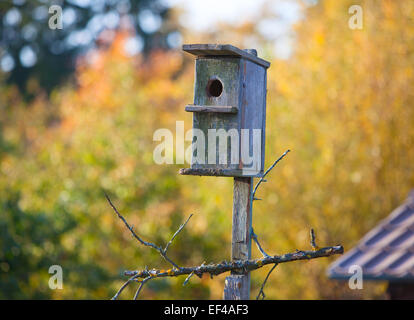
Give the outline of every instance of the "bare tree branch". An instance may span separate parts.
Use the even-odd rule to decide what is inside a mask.
[[[135,275],[131,277],[130,277],[121,287],[113,297],[111,300],[116,300],[122,292],[131,282],[135,281],[136,277],[137,279],[138,277],[139,276]]]
[[[261,296],[263,301],[265,297],[264,288],[266,283],[271,274],[277,265],[278,264],[275,264],[268,273],[264,281],[261,286],[260,290],[256,298],[256,300],[259,300]],[[313,228],[311,228],[310,231],[310,243],[313,250],[313,251],[317,251],[319,248],[316,244],[316,238],[315,233]],[[257,240],[257,237],[252,230],[252,236],[254,236]],[[255,240],[259,247],[259,251],[260,249],[262,251],[259,243]],[[304,252],[302,251],[296,250],[298,251],[296,252]]]
[[[138,296],[146,282],[150,280],[152,277],[150,276],[146,278],[141,281],[140,280],[140,284],[134,296],[134,300],[137,300]]]
[[[170,241],[169,241],[164,249],[165,254],[166,253],[169,247],[177,235],[181,232],[188,222],[193,215],[194,214],[190,214],[190,215],[184,223],[180,225],[179,229],[175,232]]]
[[[140,244],[141,242],[141,244],[152,248],[159,252],[161,256],[175,268],[179,268],[180,267],[167,256],[167,251],[170,245],[174,239],[182,230],[192,216],[192,213],[189,217],[184,224],[180,226],[166,246],[165,249],[150,242],[144,241],[141,237],[137,235],[133,229],[133,227],[129,225],[125,218],[121,215],[108,196],[105,192],[105,196],[110,205],[119,218],[120,218],[128,229],[132,233],[133,237],[137,239]]]
[[[188,267],[174,268],[166,270],[158,269],[145,270],[125,271],[123,275],[130,276],[138,276],[138,278],[145,278],[149,276],[153,278],[168,277],[172,277],[186,275],[193,273],[200,276],[205,273],[208,273],[212,276],[216,276],[223,273],[231,271],[235,273],[244,273],[261,268],[265,265],[272,264],[277,264],[302,260],[309,260],[322,257],[328,257],[337,254],[343,254],[343,248],[340,244],[336,246],[327,247],[314,251],[298,251],[282,255],[278,255],[243,261],[234,261],[230,262],[224,261],[220,263]]]
[[[183,283],[183,287],[184,286],[189,282],[190,278],[194,275],[194,271],[190,273],[188,277],[187,277]]]
[[[314,251],[318,250],[318,245],[317,247],[316,242],[315,238],[316,240],[314,229],[311,228],[310,231],[310,240],[311,246]]]
[[[256,300],[259,300],[261,296],[263,301],[265,298],[264,288],[268,279],[275,268],[276,268],[277,264],[273,264],[275,265],[271,268],[262,284],[258,294],[256,298]]]
[[[269,255],[264,251],[259,242],[258,239],[257,235],[255,234],[253,228],[251,230],[251,238],[253,239],[257,246],[259,250],[262,254],[264,257],[268,257]]]
[[[291,151],[288,149],[267,169],[261,178],[256,185],[252,193],[252,197],[253,201],[257,200],[261,200],[260,198],[256,198],[255,196],[257,191],[259,187],[262,182],[268,182],[265,178],[270,171]],[[277,264],[276,262],[274,265],[268,273],[264,281],[261,286],[260,290],[255,300],[259,300],[260,297],[265,298],[264,289],[264,287],[268,279],[275,268],[276,268]],[[260,251],[264,257],[269,257],[269,255],[264,251],[259,242],[257,236],[254,232],[252,227],[251,232],[251,236]]]
[[[281,161],[290,151],[289,149],[288,149],[267,169],[256,185],[253,191],[252,196],[253,200],[260,200],[262,199],[255,198],[256,192],[258,188],[262,182],[268,182],[266,181],[268,180],[264,179],[269,172],[275,167],[277,163]]]
[[[271,256],[266,253],[260,244],[257,236],[252,227],[250,234],[263,256],[262,258],[243,261],[224,261],[220,263],[213,263],[206,265],[204,261],[200,266],[188,267],[180,267],[167,256],[167,251],[174,240],[185,227],[193,215],[191,214],[183,224],[176,231],[166,245],[164,249],[150,242],[145,241],[134,232],[133,228],[119,212],[111,201],[108,195],[105,193],[106,199],[117,215],[123,222],[133,236],[141,244],[152,248],[159,252],[161,256],[174,267],[167,270],[159,269],[155,269],[148,270],[146,266],[144,270],[126,271],[123,274],[130,277],[121,287],[112,299],[117,299],[124,289],[132,282],[138,282],[139,284],[133,299],[137,299],[146,282],[156,278],[167,277],[172,277],[188,275],[182,285],[185,286],[194,274],[201,278],[203,274],[208,273],[212,277],[227,272],[232,272],[232,274],[244,274],[262,267],[269,264],[273,264],[262,284],[256,299],[265,298],[264,288],[271,274],[278,264],[283,263],[301,260],[307,260],[330,256],[343,253],[343,247],[340,245],[319,249],[316,243],[314,230],[310,229],[310,243],[313,251],[306,251],[296,250],[295,252],[282,255],[277,255]],[[252,191],[252,200],[262,200],[255,197],[258,188],[262,182],[266,182],[265,177],[276,165],[280,161],[291,151],[287,150],[267,169]]]

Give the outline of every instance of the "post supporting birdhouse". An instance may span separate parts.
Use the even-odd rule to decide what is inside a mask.
[[[247,177],[234,177],[233,202],[232,240],[231,256],[232,261],[243,261],[251,259],[251,240],[252,218],[252,198],[253,178]],[[224,297],[225,300],[248,300],[250,295],[250,273],[243,270],[238,271],[240,272],[234,272],[225,280]]]

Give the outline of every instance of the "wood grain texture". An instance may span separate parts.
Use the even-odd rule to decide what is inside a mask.
[[[251,259],[251,240],[250,233],[252,222],[252,199],[251,199],[253,183],[253,178],[236,177],[234,179],[233,202],[233,214],[232,237],[232,249],[231,253],[232,261],[245,261]],[[250,272],[240,274],[242,279],[240,291],[240,299],[245,300],[249,299],[250,293]],[[238,273],[232,272],[232,276]]]
[[[240,76],[240,59],[232,57],[216,58],[206,57],[208,58],[200,58],[196,60],[196,74],[194,94],[194,104],[204,106],[224,106],[238,108],[241,89]],[[237,113],[193,113],[193,128],[197,128],[203,131],[206,138],[207,137],[210,129],[221,130],[228,132],[233,129],[239,131],[240,129],[240,115]],[[216,138],[215,157],[214,161],[201,164],[195,163],[191,164],[193,169],[219,169],[234,170],[238,169],[238,163],[231,164],[231,155],[230,142],[228,142],[227,151],[227,163],[220,163],[219,145],[220,141]],[[223,91],[219,97],[209,96],[206,91],[207,85],[213,79],[217,79],[223,84]],[[209,148],[214,148],[214,146],[210,146],[208,139],[206,139],[205,159],[208,159],[208,152]]]
[[[182,50],[194,55],[199,56],[231,56],[242,57],[266,68],[270,67],[270,62],[267,61],[258,57],[257,58],[257,54],[252,54],[249,50],[253,49],[242,50],[229,44],[186,44],[182,46]]]
[[[231,275],[227,277],[226,276],[223,298],[225,300],[247,300],[241,298],[244,297],[248,294],[246,292],[242,292],[248,287],[248,283],[245,282],[248,280],[246,276],[240,275]]]
[[[238,108],[231,106],[208,106],[196,105],[190,104],[192,105],[188,105],[185,107],[185,111],[189,112],[193,112],[208,113],[208,112],[215,113],[230,113],[234,114],[238,112]]]
[[[205,176],[215,176],[220,177],[218,176],[227,177],[237,177],[241,176],[246,177],[261,177],[261,173],[243,171],[242,169],[231,169],[209,168],[181,168],[179,171],[180,176],[181,175]]]
[[[250,144],[248,145],[249,149],[249,155],[253,155],[257,152],[260,153],[257,161],[250,165],[243,164],[243,169],[246,171],[252,170],[254,171],[258,170],[262,174],[264,170],[265,150],[265,133],[266,125],[265,121],[266,111],[266,69],[265,69],[250,61],[242,59],[241,63],[242,93],[240,109],[241,117],[240,116],[241,128],[249,130],[249,136]],[[253,149],[253,129],[260,129],[260,148]]]

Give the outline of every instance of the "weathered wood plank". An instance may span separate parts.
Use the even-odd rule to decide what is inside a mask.
[[[256,170],[262,173],[264,169],[265,149],[266,103],[266,69],[262,68],[251,62],[246,60],[242,60],[242,80],[244,89],[242,95],[240,110],[241,118],[241,129],[249,129],[249,140],[250,142],[248,146],[249,155],[254,157],[254,161],[249,165],[245,163],[244,166],[244,170]],[[260,129],[260,144],[254,143],[253,142],[254,129]]]
[[[226,169],[216,168],[216,166],[212,166],[211,168],[182,168],[179,170],[179,174],[182,175],[206,176],[213,176],[234,177],[260,177],[263,175],[254,171],[248,171],[240,169]]]
[[[228,57],[219,59],[208,57],[206,58],[198,58],[196,61],[196,78],[194,92],[194,105],[209,106],[222,106],[238,108],[239,104],[240,93],[242,90],[240,80],[240,59],[236,57]],[[240,131],[240,118],[239,113],[193,113],[193,128],[197,128],[203,131],[206,137],[205,146],[205,158],[210,160],[208,152],[210,148],[214,149],[214,145],[210,147],[208,136],[209,129],[217,130],[217,132],[222,129],[229,133],[232,129]],[[231,157],[231,149],[229,144],[227,150],[227,163],[220,163],[220,147],[218,139],[216,139],[216,150],[215,159],[202,164],[193,163],[192,168],[203,168],[238,169],[238,163],[231,164]],[[221,95],[217,97],[208,95],[206,91],[209,82],[214,79],[219,80],[223,87]]]
[[[246,50],[242,50],[238,48],[228,44],[186,44],[182,46],[182,50],[197,56],[235,56],[244,58],[253,62],[266,68],[270,67],[270,63],[267,61],[262,59],[251,53],[251,51]]]
[[[248,280],[246,276],[240,275],[231,275],[227,277],[226,276],[223,298],[225,300],[242,300],[242,297],[246,295],[248,293],[242,292],[248,287],[248,283],[245,282]]]
[[[208,113],[208,112],[215,113],[230,113],[234,114],[238,112],[238,108],[231,106],[206,106],[198,105],[190,104],[192,105],[188,105],[185,107],[185,111],[189,112],[193,112]]]
[[[252,222],[252,198],[251,200],[253,182],[253,178],[242,178],[236,177],[234,180],[233,203],[233,214],[232,237],[232,261],[243,261],[251,259],[251,239],[250,234]],[[241,269],[239,273],[233,272],[232,275],[241,275],[240,300],[248,300],[250,295],[250,272],[244,273]]]

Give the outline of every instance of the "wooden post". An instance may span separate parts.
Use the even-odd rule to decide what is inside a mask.
[[[247,260],[251,258],[251,238],[252,216],[252,196],[253,178],[249,177],[234,177],[233,205],[232,243],[232,251],[231,253],[232,261],[241,260]],[[237,273],[233,272],[230,276],[226,277],[225,283],[224,296],[224,300],[248,300],[250,295],[250,273]]]

